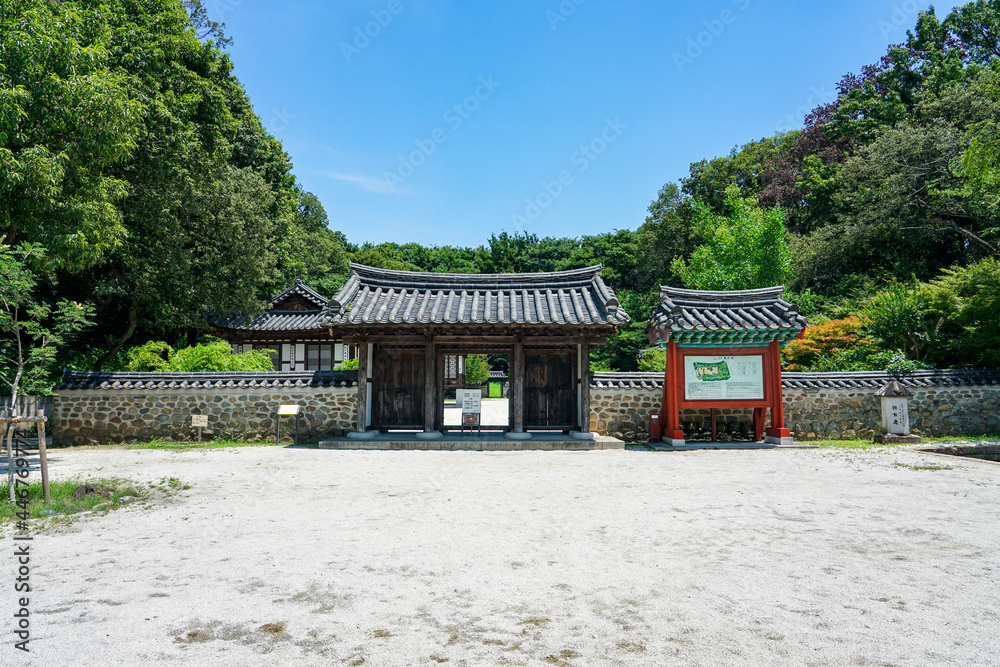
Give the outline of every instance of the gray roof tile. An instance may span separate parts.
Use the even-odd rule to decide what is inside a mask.
[[[54,388],[61,390],[97,389],[104,390],[147,390],[199,388],[203,389],[232,388],[332,387],[345,387],[357,385],[357,371],[307,371],[285,372],[209,372],[187,373],[135,372],[89,372],[65,370],[62,381]]]
[[[873,394],[894,378],[881,370],[860,372],[826,373],[782,372],[782,385],[785,390],[798,389],[871,389]],[[941,369],[916,371],[904,377],[901,383],[908,387],[963,386],[983,386],[1000,385],[1000,370]],[[658,372],[592,372],[591,386],[599,389],[642,388],[662,390],[665,374]]]
[[[601,278],[601,266],[559,272],[519,274],[461,274],[396,271],[376,268],[352,263],[350,277],[338,295],[330,301],[321,319],[323,324],[331,326],[349,326],[369,324],[552,324],[581,326],[625,324],[630,318]]]
[[[798,311],[798,307],[783,300],[783,287],[777,287],[738,291],[712,291],[692,290],[662,286],[660,292],[660,304],[651,316],[649,326],[651,340],[668,340],[672,334],[687,331],[711,331],[715,330],[732,331],[771,330],[779,329],[800,331],[807,326],[806,320]]]

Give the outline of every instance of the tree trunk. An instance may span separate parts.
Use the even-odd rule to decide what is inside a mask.
[[[94,366],[94,371],[100,371],[104,364],[114,357],[130,338],[133,334],[137,326],[137,306],[133,304],[129,306],[128,315],[128,323],[125,331],[116,344],[107,352],[98,359]]]

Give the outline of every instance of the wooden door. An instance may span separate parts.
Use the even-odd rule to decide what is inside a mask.
[[[568,351],[541,351],[525,350],[525,371],[524,422],[525,428],[569,429],[576,426],[577,416],[575,377],[575,353]]]
[[[372,396],[372,427],[382,429],[424,429],[424,394],[425,360],[423,347],[417,348],[395,348],[376,345],[373,351]]]

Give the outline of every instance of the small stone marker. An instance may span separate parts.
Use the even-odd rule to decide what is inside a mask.
[[[921,438],[910,433],[908,401],[914,394],[897,380],[893,379],[879,390],[875,395],[880,396],[884,436],[876,440],[888,443],[919,443]]]

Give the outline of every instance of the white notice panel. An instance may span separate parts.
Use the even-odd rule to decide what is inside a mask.
[[[764,400],[763,356],[724,356],[714,357],[688,356],[684,357],[685,400]]]
[[[470,414],[481,414],[481,399],[482,395],[481,390],[477,389],[469,390],[459,389],[456,397],[461,406],[463,415]]]

